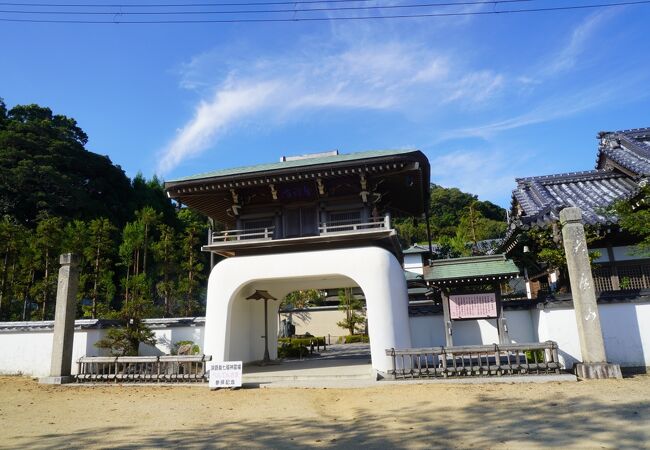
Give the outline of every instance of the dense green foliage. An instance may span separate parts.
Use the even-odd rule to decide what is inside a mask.
[[[188,210],[178,210],[165,196],[162,182],[156,178],[147,181],[140,173],[132,181],[106,157],[85,150],[87,137],[73,119],[53,114],[51,110],[36,105],[18,106],[8,110],[0,99],[0,247],[0,320],[44,320],[53,318],[60,253],[73,252],[80,257],[80,276],[78,300],[78,317],[121,319],[127,324],[125,330],[112,332],[106,346],[116,353],[132,354],[137,342],[146,342],[150,336],[141,319],[154,316],[197,315],[203,312],[207,256],[199,251],[208,227],[205,218]]]
[[[503,237],[507,228],[506,219],[506,210],[488,201],[479,201],[477,196],[463,192],[456,188],[445,188],[432,183],[431,187],[429,224],[431,230],[432,242],[441,249],[443,257],[466,256],[476,253],[480,253],[477,243],[481,241]],[[426,221],[414,218],[396,220],[395,225],[405,246],[418,242],[427,242]]]
[[[615,206],[615,211],[619,218],[619,223],[621,227],[640,239],[640,241],[637,247],[640,254],[646,255],[650,255],[650,185],[646,185],[636,197],[627,201],[618,202]]]

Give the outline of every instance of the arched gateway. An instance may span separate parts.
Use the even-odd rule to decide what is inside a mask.
[[[400,263],[403,257],[396,231],[392,227],[391,218],[395,216],[419,217],[428,215],[429,181],[429,163],[424,154],[416,150],[397,150],[343,154],[337,152],[284,158],[278,163],[218,171],[168,182],[165,189],[170,197],[205,214],[212,220],[225,226],[225,230],[209,234],[209,242],[202,249],[227,258],[213,267],[208,286],[204,351],[218,361],[234,360],[251,361],[262,359],[264,352],[264,304],[268,303],[267,314],[270,357],[275,358],[277,351],[277,319],[278,301],[249,300],[263,290],[269,298],[281,299],[291,291],[309,288],[325,289],[359,286],[365,296],[373,369],[387,372],[390,361],[385,355],[385,349],[410,347],[407,288],[404,273]]]
[[[217,360],[235,360],[252,361],[261,359],[264,352],[264,341],[260,338],[264,333],[264,303],[246,299],[256,290],[265,290],[277,298],[282,298],[293,290],[311,288],[324,289],[345,286],[359,286],[365,295],[371,349],[372,365],[375,370],[386,372],[389,368],[390,360],[385,354],[385,348],[409,348],[410,344],[407,289],[402,267],[392,253],[379,247],[363,247],[351,249],[327,250],[230,258],[216,265],[209,279],[206,318],[204,351]],[[279,301],[269,303],[267,314],[270,336],[277,336],[277,317]],[[277,355],[277,339],[269,339],[271,359]]]

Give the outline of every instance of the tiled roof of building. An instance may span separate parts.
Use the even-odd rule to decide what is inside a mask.
[[[592,225],[608,225],[616,222],[617,218],[606,213],[606,209],[616,201],[633,197],[639,190],[639,183],[650,175],[650,127],[610,132],[602,132],[598,134],[599,142],[596,170],[516,179],[518,187],[513,191],[512,202],[512,222],[505,241],[509,243],[518,230],[534,226],[544,226],[559,219],[559,211],[566,207],[579,207],[582,211],[583,222]]]
[[[599,134],[600,141],[597,162],[597,168],[610,168],[607,159],[624,169],[630,172],[631,175],[638,177],[650,175],[650,128],[639,128],[612,132],[604,132]]]
[[[436,283],[448,284],[461,283],[472,283],[512,278],[519,274],[519,269],[513,261],[506,258],[502,253],[498,255],[480,256],[432,261],[431,266],[425,271],[424,280]]]
[[[410,247],[409,248],[402,251],[403,254],[418,254],[429,253],[429,248],[416,244],[415,244]]]
[[[613,202],[633,196],[639,189],[638,183],[627,175],[617,171],[603,170],[588,171],[545,176],[522,178],[516,180],[518,185],[513,192],[513,203],[518,204],[521,209],[518,219],[524,227],[534,225],[542,226],[550,222],[559,220],[559,212],[565,207],[579,207],[582,212],[584,222],[588,224],[606,224],[616,222],[616,218],[609,215],[605,211]]]

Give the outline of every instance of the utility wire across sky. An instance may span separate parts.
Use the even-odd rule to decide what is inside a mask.
[[[11,10],[0,10],[0,22],[63,23],[86,24],[175,24],[209,23],[246,23],[319,21],[370,20],[467,16],[482,16],[502,14],[533,13],[617,7],[650,4],[650,0],[635,0],[615,2],[566,4],[561,6],[544,6],[527,8],[498,10],[498,5],[505,4],[541,1],[543,0],[503,0],[481,1],[434,3],[398,4],[360,6],[278,9],[211,10],[205,11],[122,11],[122,7],[133,7],[137,5],[96,4],[92,5],[70,4],[53,4],[0,2],[0,6],[43,7],[59,8],[64,7],[88,7],[119,8],[111,11],[63,11],[57,10],[49,11],[29,9]],[[216,14],[258,14],[262,17],[246,18],[226,18],[222,19],[208,18],[177,19],[123,20],[124,17],[135,15],[141,16],[180,15],[214,15]],[[315,3],[341,3],[364,2],[368,0],[303,1],[296,2],[267,2],[219,3],[203,4],[199,6],[252,6]],[[341,16],[332,15],[322,16],[309,16],[312,12],[333,12],[350,10],[371,10],[381,12],[386,9],[392,13],[377,15]],[[492,8],[477,11],[436,11],[436,8],[457,7],[475,5]],[[107,15],[113,16],[112,20],[68,19],[60,16]],[[430,8],[429,12],[422,12],[407,14],[396,14],[392,11],[402,8]],[[194,7],[200,4],[158,4],[157,7]],[[264,15],[274,13],[291,14],[291,17],[269,17]],[[21,15],[34,15],[38,18],[11,17],[12,14]],[[56,16],[56,18],[39,18],[44,15]],[[299,13],[306,13],[307,16],[300,16]]]

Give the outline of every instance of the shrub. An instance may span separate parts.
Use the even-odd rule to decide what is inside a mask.
[[[308,356],[310,353],[309,349],[306,346],[295,343],[283,343],[278,349],[278,358],[300,358]]]
[[[367,335],[349,335],[344,337],[344,343],[348,344],[353,343],[369,343],[369,336]]]
[[[325,337],[302,337],[300,338],[278,338],[278,342],[282,344],[287,343],[306,346],[309,347],[313,341],[313,345],[319,345],[324,346],[326,342]]]

